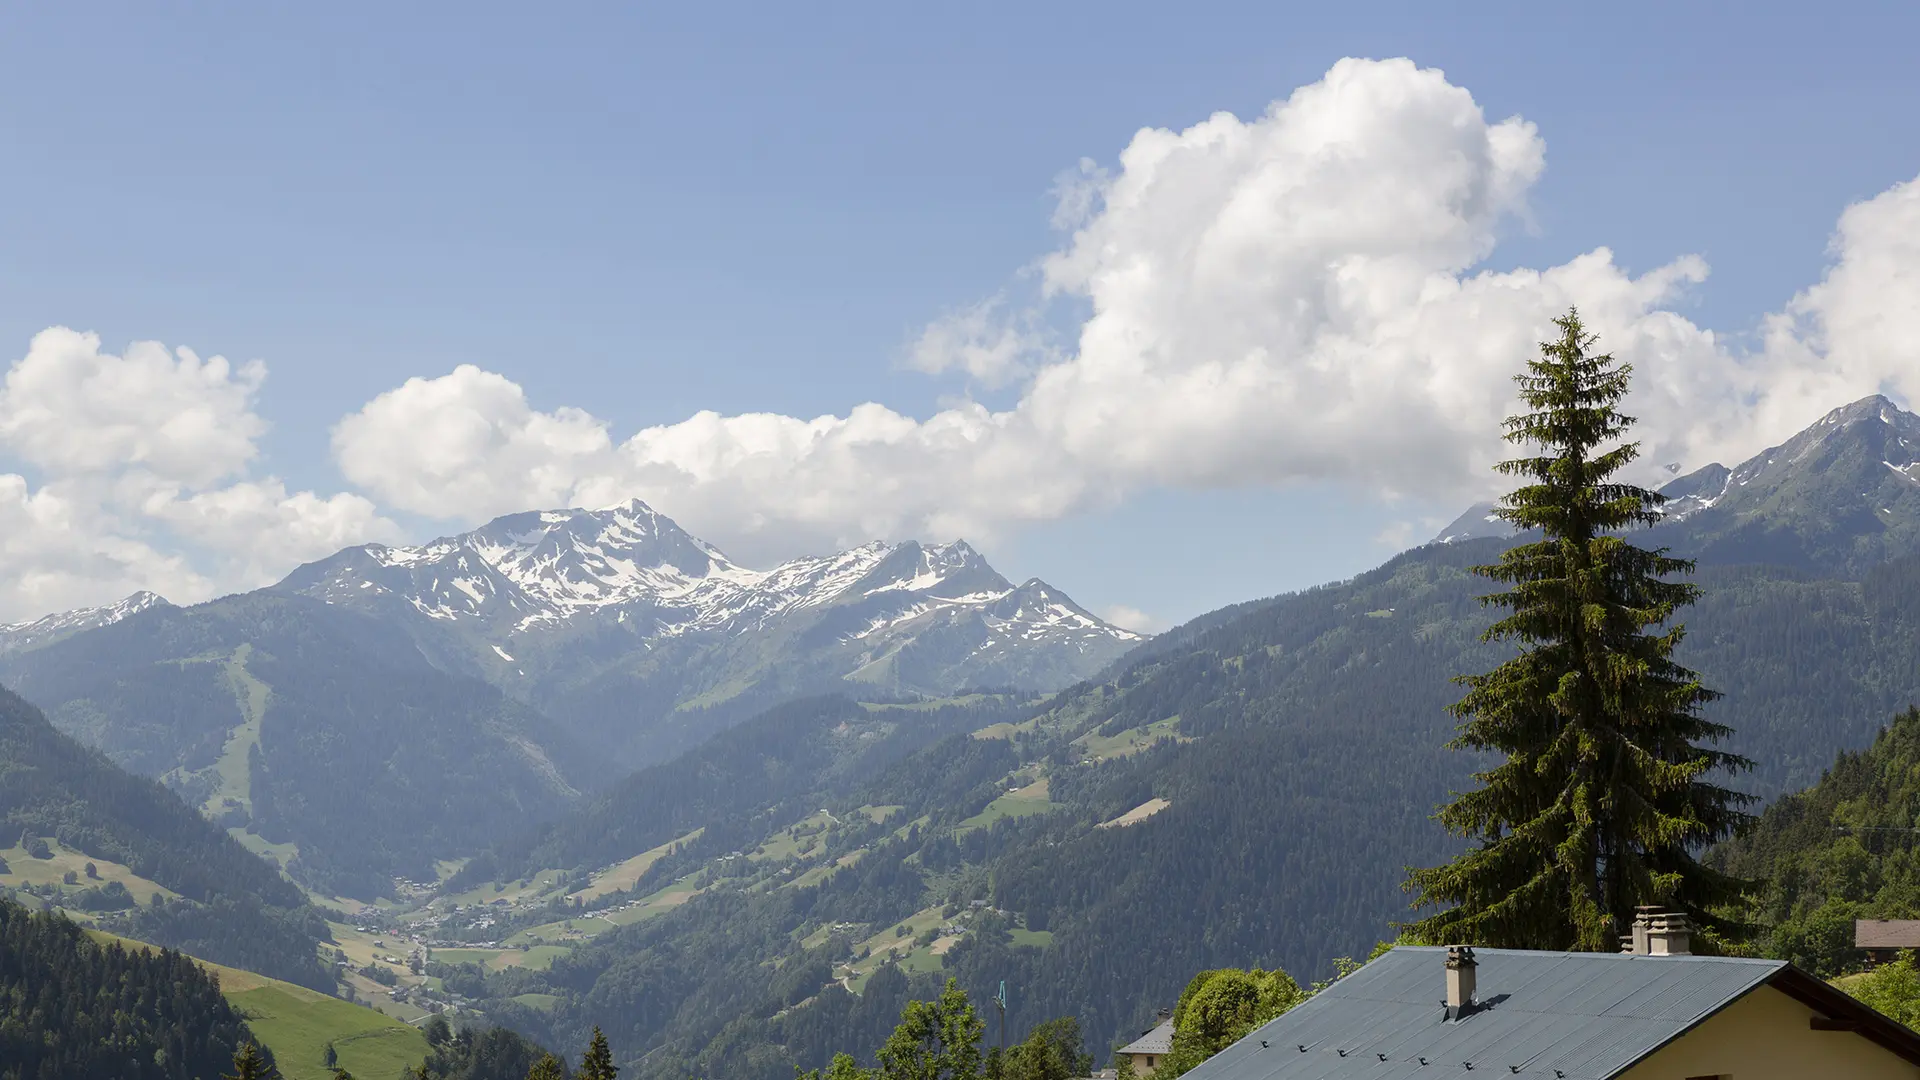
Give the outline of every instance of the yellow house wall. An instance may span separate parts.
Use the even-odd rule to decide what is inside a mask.
[[[1722,1076],[1735,1080],[1809,1080],[1815,1078],[1865,1080],[1917,1080],[1920,1070],[1857,1033],[1812,1031],[1808,1023],[1817,1013],[1774,988],[1763,985],[1621,1075],[1621,1080],[1686,1080],[1691,1077]]]

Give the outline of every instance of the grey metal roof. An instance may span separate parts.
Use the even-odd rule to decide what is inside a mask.
[[[1174,1029],[1173,1021],[1166,1018],[1136,1040],[1121,1048],[1117,1053],[1126,1054],[1145,1054],[1162,1055],[1170,1052]]]
[[[1190,1080],[1397,1080],[1404,1077],[1522,1077],[1531,1080],[1606,1080],[1788,967],[1783,961],[1703,957],[1476,949],[1477,998],[1485,1006],[1456,1022],[1444,1021],[1445,948],[1399,946],[1192,1070]]]

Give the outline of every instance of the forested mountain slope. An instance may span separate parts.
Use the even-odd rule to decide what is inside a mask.
[[[31,914],[19,905],[0,899],[0,1075],[13,1080],[209,1080],[229,1070],[236,1047],[250,1037],[242,1018],[224,999],[214,979],[178,952],[152,952],[95,942],[76,925],[58,916]]]
[[[1864,958],[1853,946],[1854,919],[1920,919],[1920,760],[1920,710],[1909,708],[1894,717],[1865,750],[1842,752],[1815,784],[1771,804],[1748,833],[1715,849],[1712,862],[1732,872],[1767,883],[1750,916],[1763,932],[1758,944],[1770,954],[1792,960],[1811,971],[1827,976],[1858,967]]]
[[[1706,563],[1766,563],[1855,577],[1890,558],[1920,549],[1920,418],[1876,394],[1836,409],[1783,444],[1768,449],[1730,469],[1713,464],[1669,484],[1668,525],[1654,531],[1654,538]]]
[[[428,663],[404,633],[372,619],[308,598],[255,593],[188,608],[156,607],[40,649],[14,653],[0,660],[0,670],[20,694],[42,705],[56,725],[136,772],[159,778],[214,820],[236,829],[257,846],[290,845],[289,872],[322,891],[371,898],[389,893],[395,877],[434,880],[434,861],[477,851],[489,841],[564,810],[577,798],[577,786],[606,776],[603,768],[540,715],[477,679],[447,674]]]
[[[0,689],[0,836],[56,838],[61,845],[126,867],[177,895],[151,904],[134,904],[121,893],[119,902],[93,904],[103,922],[135,938],[189,951],[211,961],[254,970],[288,981],[331,991],[334,981],[316,957],[317,943],[328,935],[325,925],[297,888],[158,783],[125,772],[100,755],[55,730],[34,706]],[[62,894],[77,906],[88,888],[100,893],[97,883],[84,880]]]
[[[677,760],[637,771],[563,819],[508,839],[468,865],[447,884],[452,890],[498,878],[516,878],[544,868],[591,868],[609,865],[698,829],[706,829],[705,844],[722,850],[759,838],[754,823],[782,825],[813,810],[820,793],[850,786],[946,736],[980,728],[1003,719],[1025,717],[1028,695],[982,695],[941,704],[860,703],[842,694],[802,699],[779,706],[723,732]]]

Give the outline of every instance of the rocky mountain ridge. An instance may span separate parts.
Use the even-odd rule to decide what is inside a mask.
[[[1664,522],[1649,534],[1649,542],[1710,563],[1764,562],[1810,570],[1856,574],[1920,544],[1920,416],[1902,409],[1882,395],[1872,395],[1834,409],[1786,441],[1731,467],[1716,462],[1675,478],[1659,489],[1667,498]],[[1439,532],[1431,543],[1514,536],[1513,528],[1493,514],[1493,503],[1478,503]]]
[[[1028,638],[1051,631],[1088,632],[1127,643],[1140,636],[1103,622],[1035,579],[1016,589],[963,540],[941,545],[871,543],[829,556],[796,558],[765,571],[744,568],[637,499],[602,510],[551,510],[508,515],[472,531],[415,547],[363,545],[293,571],[279,588],[350,606],[370,607],[394,597],[430,619],[478,623],[503,646],[516,635],[531,635],[576,621],[610,615],[647,638],[709,632],[730,635],[749,632],[798,611],[898,594],[913,601],[889,606],[858,637],[937,607],[958,606],[988,609],[1000,623],[1020,622],[1019,634]],[[993,607],[1021,592],[1028,603]]]
[[[482,678],[542,710],[631,766],[661,759],[778,700],[857,684],[862,691],[940,696],[980,685],[1051,691],[1091,676],[1143,639],[1101,620],[1038,578],[1015,586],[967,544],[873,543],[829,555],[793,559],[765,571],[742,566],[638,500],[601,510],[563,509],[508,515],[468,532],[415,547],[359,546],[297,569],[272,590],[314,598],[403,627],[437,666]]]
[[[112,624],[149,608],[169,605],[168,601],[154,593],[142,590],[111,604],[54,613],[38,619],[0,626],[0,655],[17,650],[43,646],[90,629]]]

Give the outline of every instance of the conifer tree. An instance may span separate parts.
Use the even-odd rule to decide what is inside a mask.
[[[614,1065],[608,1042],[599,1028],[595,1026],[590,1044],[583,1057],[581,1065],[576,1075],[578,1080],[615,1080],[619,1069]]]
[[[551,1053],[542,1056],[528,1072],[526,1080],[567,1080],[564,1064]]]
[[[1410,927],[1414,936],[1430,942],[1547,949],[1614,951],[1636,905],[1657,904],[1684,910],[1702,927],[1721,934],[1738,932],[1710,910],[1744,895],[1747,885],[1700,864],[1694,854],[1744,823],[1748,797],[1714,782],[1715,776],[1752,767],[1743,757],[1710,748],[1732,730],[1699,714],[1718,695],[1672,658],[1684,629],[1670,620],[1699,594],[1696,585],[1668,579],[1692,571],[1693,563],[1629,544],[1622,531],[1659,522],[1664,496],[1614,478],[1638,455],[1638,443],[1618,442],[1635,421],[1616,409],[1628,390],[1631,366],[1592,351],[1595,341],[1574,310],[1554,321],[1559,333],[1515,380],[1530,411],[1505,421],[1507,440],[1537,447],[1539,453],[1500,463],[1500,473],[1525,479],[1494,513],[1540,539],[1508,549],[1497,564],[1473,569],[1507,587],[1481,601],[1507,610],[1484,639],[1518,645],[1518,654],[1488,673],[1460,677],[1467,693],[1451,710],[1462,721],[1453,747],[1500,757],[1436,816],[1451,831],[1475,843],[1451,863],[1410,872],[1416,907],[1445,906]]]
[[[280,1074],[270,1059],[266,1057],[255,1043],[249,1041],[242,1044],[233,1056],[233,1073],[224,1077],[223,1080],[279,1080]]]

